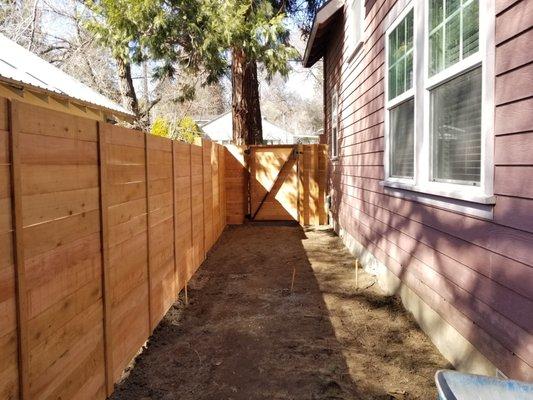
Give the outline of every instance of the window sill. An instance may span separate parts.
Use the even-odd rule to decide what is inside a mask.
[[[356,59],[356,57],[362,48],[363,46],[363,41],[360,41],[350,53],[349,57],[347,59],[347,63],[349,64],[353,63],[351,62]]]
[[[468,187],[457,189],[445,187],[447,185],[439,185],[444,187],[418,186],[413,183],[386,180],[379,183],[385,188],[385,193],[398,197],[419,202],[425,204],[436,206],[453,211],[486,219],[492,219],[495,200],[495,196],[484,195]]]

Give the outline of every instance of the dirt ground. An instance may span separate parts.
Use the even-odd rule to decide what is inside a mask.
[[[361,273],[359,279],[360,290],[355,288],[354,260],[331,230],[265,224],[228,227],[191,282],[189,292],[190,304],[185,308],[182,299],[171,308],[122,382],[117,387],[112,399],[160,399],[164,400],[223,399],[436,399],[433,375],[438,368],[450,367],[401,306],[397,299],[383,295],[370,275]],[[294,266],[296,270],[294,293],[289,292]]]

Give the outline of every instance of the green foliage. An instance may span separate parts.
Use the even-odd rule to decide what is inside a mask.
[[[160,79],[166,76],[174,76],[177,67],[189,73],[197,73],[204,64],[204,55],[201,51],[201,47],[205,34],[205,15],[202,14],[201,5],[202,0],[86,0],[85,4],[93,14],[86,24],[87,28],[94,33],[100,44],[110,49],[114,57],[130,64],[137,64],[148,59],[156,64],[154,78]]]
[[[184,116],[186,117],[181,118],[177,125],[177,133],[176,138],[183,141],[191,144],[195,142],[195,139],[202,137],[203,133],[201,129],[194,120],[194,119],[189,116]]]
[[[185,116],[176,123],[171,123],[166,119],[162,117],[156,118],[151,128],[151,134],[154,135],[182,141],[193,144],[197,138],[201,138],[203,136],[203,132],[191,116]]]
[[[172,133],[170,123],[165,119],[161,117],[157,117],[153,123],[151,129],[151,134],[157,136],[169,138],[172,138]]]
[[[269,77],[276,73],[287,75],[290,69],[288,61],[298,57],[297,51],[288,43],[289,35],[286,11],[293,16],[307,16],[308,21],[322,0],[293,1],[263,0],[85,0],[93,16],[87,23],[87,27],[95,34],[99,42],[110,49],[115,57],[134,64],[150,58],[157,65],[154,77],[174,76],[177,66],[189,73],[206,72],[206,84],[212,83],[228,72],[229,56],[232,49],[243,50],[249,59],[254,59],[264,67]]]
[[[286,21],[286,14],[275,9],[269,0],[204,0],[202,9],[208,23],[208,33],[201,47],[205,53],[216,53],[229,64],[228,51],[235,49],[243,50],[248,59],[252,59],[263,65],[269,78],[276,73],[286,76],[290,70],[289,60],[298,56],[297,51],[288,43],[289,31]]]
[[[100,43],[111,50],[114,57],[127,62],[142,62],[142,50],[149,38],[144,35],[149,29],[152,23],[155,30],[163,24],[165,20],[162,4],[159,0],[87,0],[85,3],[92,12],[92,18],[86,24],[88,29],[93,32]]]

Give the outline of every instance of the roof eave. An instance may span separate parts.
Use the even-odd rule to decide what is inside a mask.
[[[121,117],[124,121],[130,122],[135,119],[135,115],[132,113],[125,110],[123,111],[116,109],[114,109],[76,98],[54,91],[27,83],[1,76],[0,77],[0,83],[2,83],[16,87],[23,88],[27,88],[32,91],[57,98],[66,101],[68,101],[87,107],[100,110],[109,114]]]
[[[303,59],[303,66],[306,68],[310,68],[321,58],[323,54],[319,53],[318,56],[315,54],[317,45],[317,38],[322,37],[323,32],[329,27],[332,20],[336,17],[337,13],[343,9],[344,5],[344,0],[330,0],[324,4],[321,9],[317,12],[307,44]]]

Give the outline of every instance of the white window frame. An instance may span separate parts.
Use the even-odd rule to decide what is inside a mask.
[[[348,42],[348,62],[351,62],[362,47],[364,40],[364,31],[365,11],[364,0],[348,0],[346,5],[347,9],[347,23],[348,27],[347,31],[348,37],[347,44]],[[359,19],[354,14],[354,7],[359,7]]]
[[[405,92],[394,98],[389,101],[389,36],[394,30],[415,7],[411,4],[404,8],[387,30],[385,36],[385,119],[384,117],[386,135],[384,156],[385,158],[385,173],[386,181],[392,183],[403,183],[409,185],[414,185],[417,167],[416,150],[416,130],[417,112],[415,91],[416,87],[416,70],[417,66],[415,61],[417,56],[416,35],[416,15],[413,15],[413,87]],[[392,177],[390,171],[390,142],[391,138],[390,133],[390,113],[392,109],[413,98],[415,103],[414,110],[414,116],[415,136],[413,141],[415,149],[414,150],[415,157],[413,161],[414,165],[414,176],[412,179],[408,178]]]
[[[331,118],[330,122],[331,126],[331,136],[330,134],[331,142],[331,157],[332,161],[338,160],[339,152],[339,129],[340,125],[339,110],[339,97],[338,92],[336,88],[334,88],[331,97]]]
[[[399,0],[386,22],[389,26],[385,38],[385,151],[384,155],[385,173],[384,186],[397,189],[396,194],[401,195],[401,189],[421,194],[417,200],[427,199],[432,204],[436,202],[445,208],[449,202],[455,210],[488,218],[492,218],[492,207],[485,212],[479,212],[479,205],[493,205],[495,198],[493,194],[494,168],[494,96],[495,74],[494,70],[495,56],[495,7],[494,0],[479,0],[479,51],[431,77],[429,75],[429,0],[413,1],[405,1]],[[479,187],[454,183],[431,181],[431,129],[430,106],[431,90],[439,85],[482,65],[482,115],[481,138],[481,170]],[[388,101],[388,35],[414,7],[414,43],[413,81],[415,104],[414,116],[415,120],[415,146],[414,179],[390,178],[390,141],[388,109],[410,98],[407,92],[392,101]],[[408,193],[409,198],[413,198],[413,193]]]

